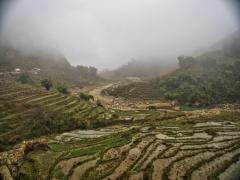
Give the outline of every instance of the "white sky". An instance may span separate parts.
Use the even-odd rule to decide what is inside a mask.
[[[26,51],[38,50],[45,51],[59,51],[63,53],[73,65],[79,64],[88,65],[93,65],[99,68],[114,68],[132,59],[155,57],[174,57],[183,54],[190,54],[199,49],[208,47],[217,42],[238,29],[237,18],[230,6],[224,2],[228,0],[15,0],[12,6],[10,6],[1,26],[1,39],[7,44]]]

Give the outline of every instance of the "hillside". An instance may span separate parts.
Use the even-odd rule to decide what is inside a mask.
[[[120,96],[126,98],[124,99],[131,98],[142,100],[148,100],[157,99],[161,99],[162,97],[159,93],[158,89],[151,83],[141,82],[137,82],[133,83],[129,83],[125,85],[115,85],[110,87],[106,89],[102,92],[104,94],[113,96],[117,97]]]
[[[101,76],[107,79],[123,79],[129,77],[139,77],[143,79],[147,79],[155,77],[164,75],[168,73],[176,68],[176,64],[175,64],[171,62],[167,62],[166,59],[162,60],[155,58],[148,58],[150,59],[145,59],[133,60],[122,66],[114,70],[110,71],[105,71],[100,73]]]
[[[240,62],[240,32],[235,33],[224,41],[221,49],[209,52],[206,53],[197,57],[181,56],[178,58],[179,62],[179,68],[176,70],[162,77],[159,77],[152,80],[144,85],[139,86],[137,83],[128,85],[122,87],[120,86],[114,89],[109,89],[108,93],[115,96],[123,96],[129,98],[136,98],[140,92],[144,92],[143,88],[147,89],[151,88],[155,95],[153,96],[149,95],[149,98],[153,98],[160,97],[177,101],[180,103],[187,104],[206,105],[220,103],[231,103],[240,102]],[[132,91],[124,91],[130,89]]]
[[[239,95],[240,85],[240,32],[236,33],[225,41],[222,49],[204,54],[195,58],[191,57],[179,57],[179,69],[172,73],[161,79],[157,79],[153,82],[158,88],[160,93],[168,99],[177,100],[184,103],[198,104],[227,103],[232,103],[240,101],[240,93]]]
[[[53,91],[48,91],[29,85],[24,85],[13,81],[0,78],[0,151],[5,149],[14,144],[25,139],[31,138],[42,135],[67,131],[79,128],[90,128],[103,125],[109,123],[112,118],[112,113],[111,113],[103,107],[92,104],[82,99],[75,95],[64,95],[52,90]]]
[[[2,162],[5,162],[4,166],[1,166],[2,176],[17,179],[69,179],[73,180],[77,179],[92,180],[105,179],[150,179],[154,180],[165,179],[189,179],[193,180],[210,179],[239,179],[240,149],[240,136],[239,129],[240,117],[239,109],[233,110],[213,109],[197,112],[190,112],[188,116],[175,116],[166,116],[166,112],[162,111],[155,111],[156,117],[152,119],[148,118],[148,114],[154,111],[142,111],[139,115],[146,117],[142,120],[137,120],[130,123],[93,130],[78,130],[28,141],[21,143],[13,150],[6,152]],[[165,116],[165,120],[161,118]]]
[[[87,101],[77,94],[71,94],[63,95],[53,90],[48,92],[42,88],[26,84],[21,84],[4,75],[0,81],[0,152],[0,168],[0,178],[19,179],[84,179],[88,180],[107,179],[151,179],[155,180],[164,179],[228,179],[233,177],[239,180],[240,148],[240,134],[239,130],[240,120],[240,114],[239,105],[225,105],[213,108],[200,108],[194,111],[182,111],[173,107],[159,108],[155,107],[140,109],[125,110],[117,109],[106,109],[100,104]],[[205,62],[201,59],[189,57],[180,57],[180,68],[167,76],[150,82],[141,82],[117,87],[111,91],[117,96],[120,94],[126,97],[136,97],[140,99],[152,99],[163,98],[158,86],[162,87],[168,82],[172,85],[177,82],[189,80],[192,86],[203,83],[200,78],[195,81],[188,78],[182,78],[182,73],[186,72],[183,77],[193,77],[208,73],[222,73],[222,66],[232,67],[231,72],[237,73],[238,67],[232,66],[239,61],[236,57],[226,63],[223,57],[215,65],[209,66],[204,64],[212,62],[207,60],[214,55],[210,54]],[[174,81],[166,81],[170,78]],[[186,91],[191,95],[192,91]],[[237,68],[233,72],[233,67]]]
[[[2,73],[11,72],[18,68],[23,72],[30,72],[30,74],[33,74],[34,69],[40,69],[37,73],[39,78],[44,77],[48,77],[54,80],[54,81],[58,81],[63,82],[69,84],[81,85],[95,82],[99,80],[99,78],[97,75],[97,69],[93,67],[77,66],[73,67],[63,55],[57,53],[55,54],[45,54],[35,53],[30,55],[16,50],[11,48],[0,47],[0,72]]]

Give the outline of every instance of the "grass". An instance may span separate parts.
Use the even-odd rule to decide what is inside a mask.
[[[50,150],[46,151],[35,150],[24,156],[22,160],[19,172],[21,176],[27,179],[50,179],[52,175],[58,179],[62,179],[63,175],[60,169],[55,168],[59,161],[87,155],[94,155],[94,158],[100,158],[95,167],[88,170],[84,176],[85,179],[96,179],[100,177],[105,177],[111,174],[128,155],[129,149],[122,153],[118,158],[105,161],[102,159],[107,150],[130,143],[134,135],[137,133],[144,136],[153,136],[161,131],[165,134],[179,138],[175,135],[180,133],[184,136],[192,136],[195,131],[205,132],[213,136],[218,136],[218,131],[224,131],[225,126],[216,127],[192,128],[196,123],[201,122],[217,121],[222,122],[233,122],[240,123],[240,112],[224,112],[213,117],[185,118],[175,119],[184,115],[181,111],[159,110],[152,110],[124,111],[116,110],[113,112],[119,115],[115,117],[117,123],[122,123],[121,118],[125,118],[128,126],[137,126],[134,129],[97,138],[90,139],[90,138],[79,140],[74,139],[68,142],[52,143],[49,144]],[[52,132],[59,133],[81,128],[85,128],[85,124],[98,128],[112,122],[112,112],[102,107],[96,107],[90,103],[76,98],[72,96],[63,96],[54,92],[46,92],[33,87],[28,86],[29,89],[26,94],[22,91],[19,93],[15,92],[24,87],[17,88],[13,84],[12,95],[0,100],[5,104],[0,106],[1,111],[0,124],[1,133],[0,136],[0,150],[7,150],[11,148],[13,144],[25,139],[52,133]],[[169,148],[176,143],[180,142],[183,146],[188,144],[193,145],[211,143],[212,139],[205,141],[197,139],[187,139],[183,140],[179,139],[179,141],[175,140],[162,140],[165,145]],[[167,150],[156,158],[144,169],[146,178],[151,177],[153,161],[159,158],[170,158],[176,156],[180,150],[180,147],[167,152]],[[142,164],[149,156],[153,152],[155,148],[151,149],[144,159],[143,157],[149,145],[140,151],[142,153],[138,160],[142,159],[138,166],[134,169],[130,167],[121,178],[127,178],[133,171],[139,171]],[[161,130],[156,127],[178,127],[177,131],[167,128]],[[165,170],[164,177],[168,176],[172,165],[172,164]],[[182,110],[191,111],[196,109],[192,107],[181,107]],[[130,149],[135,148],[135,145],[141,141],[141,138],[131,144]],[[231,150],[235,147],[232,144],[228,147],[224,146],[222,150],[226,151],[227,149]],[[105,167],[104,171],[94,169],[97,167]],[[17,103],[12,99],[14,94],[20,94],[16,96]],[[205,152],[211,149],[198,148]],[[9,92],[2,91],[2,97]],[[210,151],[221,151],[215,148]],[[193,148],[188,151],[193,154]],[[111,120],[106,120],[108,115]],[[230,166],[231,161],[226,165]],[[141,130],[147,126],[146,130]],[[240,127],[238,124],[235,129]],[[74,168],[81,164],[77,164]],[[130,116],[129,122],[127,120]]]
[[[19,172],[19,174],[20,178],[19,176],[20,180],[22,178],[31,180],[29,179],[37,179],[37,175],[34,168],[32,163],[28,161],[24,161],[21,166]]]
[[[102,126],[110,122],[102,114],[107,113],[106,109],[98,107],[95,109],[92,104],[83,100],[79,101],[79,98],[69,95],[64,96],[54,91],[48,92],[30,85],[25,86],[14,82],[7,83],[3,82],[1,88],[0,86],[1,96],[5,98],[0,100],[1,104],[0,109],[1,110],[0,117],[0,129],[2,129],[0,136],[0,151],[7,150],[9,146],[13,145],[25,139],[48,134],[51,133],[59,133],[80,128],[81,128]],[[8,87],[8,91],[3,90]],[[16,96],[12,95],[16,94]],[[66,106],[62,105],[66,104]]]
[[[206,117],[199,117],[192,119],[187,118],[179,120],[174,119],[170,119],[162,120],[159,125],[173,127],[177,127],[185,129],[189,129],[193,127],[196,123],[211,122],[235,122],[240,123],[240,112],[223,112],[217,115]],[[215,135],[214,130],[207,130],[206,128],[207,133],[208,133],[211,135]]]
[[[69,155],[68,155],[64,158],[72,158],[85,155],[99,154],[104,151],[110,148],[118,146],[125,144],[127,144],[129,141],[126,139],[119,136],[115,136],[115,137],[110,138],[107,140],[96,145],[93,145],[88,147],[82,148],[78,148],[71,150],[70,149]]]
[[[36,169],[35,176],[36,176],[41,179],[46,179],[48,176],[48,174],[52,165],[54,164],[55,160],[59,157],[61,153],[57,153],[48,151],[42,151],[38,150],[40,151],[34,151],[29,153],[26,157],[26,161],[23,161],[28,165],[27,167],[31,166],[31,168],[35,168]],[[28,176],[32,176],[31,171],[25,171],[25,174],[28,178]],[[24,163],[22,164],[24,165]],[[22,166],[20,167],[22,168]],[[26,166],[23,166],[24,167]]]
[[[55,143],[49,144],[50,150],[48,151],[34,151],[29,153],[26,157],[24,161],[28,164],[38,170],[34,173],[43,179],[48,177],[48,173],[50,169],[54,169],[53,165],[56,165],[56,161],[78,157],[86,155],[96,155],[100,156],[109,149],[114,147],[121,146],[128,143],[131,137],[134,133],[133,131],[128,131],[130,132],[119,133],[110,136],[102,137],[94,139],[88,139],[77,141],[62,143]],[[24,171],[24,177],[30,177],[33,171]],[[56,175],[60,177],[62,176],[61,171],[54,172],[54,176]],[[25,163],[23,163],[21,168],[25,168]]]

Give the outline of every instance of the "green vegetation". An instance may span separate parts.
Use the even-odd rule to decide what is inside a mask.
[[[208,106],[201,106],[187,105],[181,105],[180,108],[181,111],[190,111],[199,110],[203,110],[209,108]]]
[[[102,103],[98,98],[96,104],[98,105],[96,106],[104,107]]]
[[[140,82],[138,83],[134,83],[123,85],[116,87],[111,87],[103,91],[103,93],[108,94],[112,96],[118,97],[119,96],[126,98],[136,99],[147,100],[158,99],[162,99],[163,96],[159,93],[159,91],[155,86],[153,83]]]
[[[60,54],[48,55],[39,54],[37,53],[30,56],[12,48],[5,47],[1,46],[0,49],[0,72],[7,72],[5,73],[14,72],[15,68],[19,68],[23,72],[28,72],[31,76],[33,80],[38,82],[38,80],[47,77],[51,78],[53,82],[63,82],[69,86],[74,85],[83,86],[87,84],[91,84],[101,80],[97,75],[97,69],[94,67],[79,66],[73,67],[64,56]],[[16,73],[12,73],[13,76],[19,75]]]
[[[127,98],[154,99],[163,99],[163,98],[177,102],[183,105],[190,105],[198,107],[202,107],[213,104],[232,103],[236,103],[240,102],[240,60],[240,54],[239,56],[240,46],[239,44],[240,40],[239,33],[235,38],[231,39],[222,49],[206,53],[197,57],[185,56],[181,56],[178,58],[179,62],[179,68],[171,73],[161,77],[156,78],[148,82],[140,83],[133,83],[119,86],[113,89],[110,88],[104,92],[117,97],[120,96]]]
[[[94,101],[94,97],[92,95],[84,94],[86,93],[81,93],[80,92],[79,97],[84,100],[88,101],[92,100],[90,101]]]
[[[28,83],[32,81],[28,73],[21,73],[18,78],[17,81],[18,81],[24,84]]]
[[[147,79],[152,78],[157,76],[161,76],[170,72],[175,69],[175,68],[177,64],[175,63],[171,63],[170,61],[166,61],[166,59],[163,60],[155,58],[150,58],[152,59],[141,59],[133,60],[124,65],[123,65],[115,70],[102,72],[100,75],[108,79],[118,79],[132,77],[138,77],[142,79]]]
[[[131,138],[130,135],[135,132],[131,131],[121,133],[111,136],[107,136],[103,138],[87,139],[82,141],[68,142],[56,144],[48,144],[52,148],[46,151],[40,150],[36,150],[29,153],[26,156],[23,163],[21,164],[20,173],[20,177],[25,178],[35,177],[37,176],[42,179],[49,177],[48,173],[52,173],[55,176],[59,176],[60,173],[63,179],[65,175],[62,173],[61,168],[54,168],[57,163],[55,162],[60,162],[64,160],[68,160],[74,158],[87,155],[100,156],[109,149],[114,147],[121,146],[128,143]],[[35,172],[32,170],[35,169]]]
[[[216,179],[220,173],[222,173],[232,164],[238,161],[240,149],[239,142],[239,129],[238,125],[227,125],[199,127],[195,127],[196,123],[201,122],[224,122],[232,116],[237,117],[236,122],[240,123],[239,112],[233,113],[222,113],[217,116],[208,118],[204,117],[189,119],[188,118],[177,120],[174,118],[162,120],[157,124],[153,121],[149,121],[146,125],[142,123],[131,129],[97,138],[92,138],[74,139],[67,141],[56,142],[48,144],[51,149],[30,151],[21,164],[20,173],[23,178],[38,176],[43,179],[47,178],[70,179],[75,177],[92,180],[116,177],[119,179],[127,179],[131,178],[138,173],[142,173],[143,177],[150,178],[155,174],[157,179],[174,179],[175,175],[178,177],[186,177],[192,180],[191,176],[195,176],[199,169],[206,167],[200,175],[198,176],[203,179],[209,177]],[[225,134],[233,133],[232,137]],[[202,134],[202,136],[196,136],[196,134]],[[91,163],[96,159],[96,163]],[[75,176],[78,172],[80,176]],[[46,160],[47,156],[51,157]],[[133,123],[130,127],[136,123]]]
[[[240,99],[239,93],[240,87],[240,83],[239,79],[240,77],[240,73],[238,69],[240,68],[240,61],[236,61],[231,64],[227,65],[219,65],[214,72],[209,70],[205,70],[200,72],[196,71],[188,70],[183,70],[179,69],[179,70],[161,79],[157,79],[153,82],[159,88],[159,92],[165,97],[172,100],[177,100],[182,103],[199,104],[206,105],[215,103],[238,102]]]
[[[240,48],[239,44],[240,40],[239,37],[232,40],[221,49],[217,51],[207,53],[195,58],[189,57],[179,56],[179,64],[180,68],[174,72],[162,78],[159,78],[152,82],[158,88],[160,93],[165,97],[172,100],[177,100],[182,103],[197,104],[208,105],[206,104],[227,103],[240,102],[240,97],[239,93],[240,89],[240,59],[239,52]]]
[[[47,79],[43,79],[41,82],[41,84],[48,92],[52,87],[53,85],[51,80]]]
[[[17,83],[10,80],[8,81],[0,79],[1,86],[0,91],[1,91],[0,100],[1,103],[0,108],[0,151],[8,149],[13,145],[23,140],[48,134],[59,133],[79,128],[90,128],[94,127],[96,128],[107,124],[112,123],[112,113],[106,109],[100,106],[96,107],[87,101],[71,95],[61,95],[63,94],[52,91],[44,91],[34,86]]]
[[[235,40],[223,49],[215,52],[211,52],[198,57],[179,56],[179,69],[164,77],[155,79],[149,82],[141,82],[108,88],[104,93],[128,98],[172,100],[172,104],[179,103],[180,111],[170,106],[152,105],[148,101],[142,102],[149,107],[142,109],[126,110],[105,108],[100,100],[95,101],[92,95],[84,93],[72,95],[63,81],[52,89],[54,83],[59,81],[47,79],[42,79],[41,84],[47,91],[29,83],[31,79],[27,74],[12,73],[19,75],[19,79],[0,79],[0,151],[6,151],[0,153],[0,180],[3,176],[4,169],[10,171],[9,175],[16,179],[85,179],[89,180],[108,179],[219,179],[220,175],[235,176],[229,169],[233,168],[239,178],[240,142],[240,109],[238,104],[227,104],[215,106],[211,110],[211,104],[240,102],[240,83],[239,38]],[[74,75],[79,75],[87,79],[96,79],[97,68],[78,66],[74,68],[69,65],[67,61],[63,60],[58,68],[62,70],[58,77],[70,78]],[[0,68],[9,68],[12,62],[4,62],[0,61]],[[32,67],[35,61],[30,61]]]
[[[68,94],[69,93],[68,90],[67,86],[63,84],[58,84],[56,88],[58,91],[59,92],[63,94]]]

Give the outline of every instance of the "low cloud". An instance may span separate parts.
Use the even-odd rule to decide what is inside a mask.
[[[200,49],[208,47],[224,38],[238,29],[238,19],[237,14],[234,8],[236,4],[232,5],[226,0],[163,0],[101,0],[43,0],[39,1],[31,0],[14,0],[5,11],[1,25],[1,40],[6,44],[27,52],[35,51],[46,52],[60,52],[65,55],[72,64],[93,65],[102,68],[114,68],[132,59],[142,59],[150,57],[175,57],[181,54],[192,54]]]

